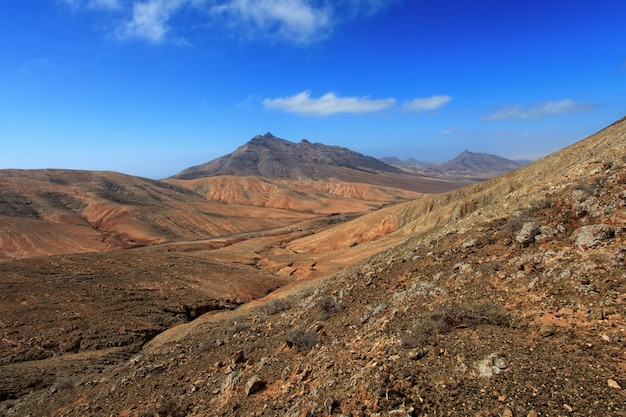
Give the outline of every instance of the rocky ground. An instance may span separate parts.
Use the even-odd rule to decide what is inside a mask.
[[[333,275],[288,288],[237,309],[205,315],[154,337],[138,354],[118,364],[85,367],[57,375],[53,383],[14,399],[7,394],[1,408],[6,416],[243,416],[294,416],[335,415],[358,416],[626,416],[626,245],[626,158],[623,150],[606,144],[612,155],[594,152],[593,168],[558,185],[550,185],[503,216],[478,217],[472,224],[467,211],[464,222],[436,225]],[[617,143],[623,145],[624,129],[618,131]]]

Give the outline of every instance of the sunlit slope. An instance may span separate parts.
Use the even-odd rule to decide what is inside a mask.
[[[515,171],[485,182],[475,184],[443,194],[384,208],[333,229],[292,242],[288,249],[296,251],[316,251],[343,248],[380,239],[389,239],[390,243],[409,236],[437,229],[442,233],[461,230],[477,223],[511,216],[531,203],[537,203],[547,198],[548,192],[554,187],[565,187],[572,183],[581,182],[594,171],[605,170],[609,166],[622,166],[626,158],[626,119],[622,119],[588,138]],[[615,208],[617,217],[626,215],[623,208]]]

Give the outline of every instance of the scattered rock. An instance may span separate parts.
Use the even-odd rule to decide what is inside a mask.
[[[539,417],[539,415],[537,411],[533,410],[531,410],[527,415],[526,417]]]
[[[243,350],[238,350],[233,356],[233,363],[236,364],[241,363],[245,361],[245,356]]]
[[[576,245],[581,249],[586,249],[598,246],[604,241],[611,239],[615,236],[615,230],[612,226],[601,224],[603,225],[597,225],[583,226],[578,234],[576,241]]]
[[[618,382],[613,379],[608,379],[607,382],[608,386],[612,388],[619,389],[621,389],[621,387],[618,383]]]
[[[568,404],[563,404],[563,408],[568,412],[573,412],[573,407]]]
[[[540,232],[538,225],[534,222],[526,222],[516,236],[516,240],[523,245],[526,246],[532,242],[533,242],[535,236],[539,234]]]
[[[548,337],[554,335],[555,331],[554,327],[552,326],[542,326],[539,331],[539,334],[543,337]]]
[[[254,375],[246,382],[245,386],[245,390],[246,396],[249,396],[257,392],[262,389],[265,385],[265,383],[258,375]]]
[[[502,412],[501,416],[504,417],[513,417],[513,413],[511,409],[509,407],[505,407],[503,411]]]
[[[500,369],[502,369],[502,370],[507,368],[507,364],[504,358],[498,357],[494,359],[493,364]]]
[[[467,241],[462,244],[463,248],[469,248],[477,246],[478,242],[478,240],[476,239],[472,239],[468,241]]]
[[[427,354],[427,350],[425,349],[412,349],[408,354],[408,358],[412,360],[418,360],[426,356]]]

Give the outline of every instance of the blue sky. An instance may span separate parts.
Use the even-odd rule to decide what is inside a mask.
[[[622,0],[591,1],[397,0],[36,0],[3,2],[0,15],[0,168],[62,168],[116,171],[153,178],[163,178],[230,152],[257,134],[268,133],[296,142],[302,139],[346,147],[374,157],[393,156],[429,161],[448,161],[462,151],[487,152],[514,159],[534,159],[574,143],[626,115],[626,3]]]

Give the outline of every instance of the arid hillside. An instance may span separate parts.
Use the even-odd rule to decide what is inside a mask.
[[[53,254],[100,251],[141,246],[179,239],[194,239],[278,227],[298,222],[312,217],[309,213],[239,206],[235,204],[227,205],[208,201],[200,195],[185,188],[162,182],[110,172],[71,171],[66,170],[0,170],[0,260]]]
[[[269,178],[326,180],[332,177],[337,178],[337,169],[346,168],[373,173],[382,173],[401,174],[400,170],[384,163],[378,159],[366,156],[342,147],[313,143],[303,140],[297,144],[274,136],[269,132],[264,135],[258,135],[231,153],[207,163],[185,169],[173,177],[180,179],[191,179],[212,176],[228,175],[249,176],[260,176]]]
[[[3,319],[1,337],[6,350],[21,356],[0,367],[2,411],[6,416],[242,416],[312,416],[335,415],[362,416],[626,416],[626,188],[626,118],[590,137],[521,169],[489,181],[356,216],[317,218],[267,233],[260,232],[194,242],[174,242],[119,253],[130,261],[134,253],[156,264],[167,261],[176,280],[156,291],[165,299],[177,289],[182,296],[197,264],[220,270],[232,265],[260,282],[274,276],[281,288],[235,309],[184,318],[183,322],[108,357],[102,348],[66,353],[27,334],[28,322]],[[94,268],[85,256],[77,266],[74,258],[40,258],[60,277],[50,294],[62,294],[70,276],[92,283],[74,288],[107,288],[105,271],[122,272],[125,291],[147,288],[148,278],[130,270],[120,271],[110,254],[99,254]],[[19,287],[32,268],[23,260],[0,264],[11,276],[2,289],[22,294],[20,309],[29,312],[44,289],[28,293]],[[74,327],[49,321],[48,339],[62,341],[64,332],[80,334]],[[48,347],[57,354],[39,361],[24,360],[28,355]],[[124,321],[135,323],[141,303],[129,303]],[[83,304],[69,300],[61,307],[73,312]],[[184,305],[202,305],[202,293]],[[85,314],[77,323],[91,323]],[[73,289],[76,300],[86,296]],[[102,316],[119,317],[105,309]],[[233,272],[233,286],[240,275]]]

